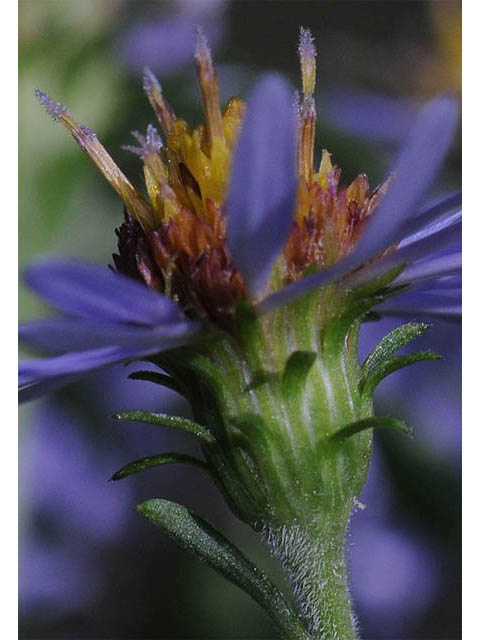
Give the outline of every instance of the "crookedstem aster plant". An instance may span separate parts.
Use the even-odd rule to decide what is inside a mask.
[[[459,314],[460,228],[460,195],[453,195],[423,210],[419,208],[443,161],[455,131],[458,107],[448,96],[435,99],[422,110],[387,181],[372,192],[363,173],[347,187],[340,187],[340,172],[324,149],[318,170],[314,169],[315,107],[315,50],[310,32],[302,28],[299,48],[303,89],[293,110],[290,89],[281,77],[269,74],[259,81],[245,104],[232,97],[222,114],[214,67],[205,38],[198,32],[196,63],[206,122],[193,130],[174,114],[152,72],[145,70],[144,87],[164,135],[150,125],[145,135],[134,133],[138,146],[128,148],[142,158],[148,201],[128,181],[91,130],[78,123],[65,108],[38,90],[37,95],[53,119],[63,123],[125,202],[125,221],[119,229],[115,271],[70,260],[44,262],[26,271],[26,284],[64,315],[21,327],[21,340],[52,355],[20,364],[21,397],[25,400],[115,362],[143,359],[157,364],[159,373],[137,371],[134,377],[169,386],[188,398],[196,422],[159,414],[124,412],[115,417],[187,430],[201,442],[205,461],[173,453],[153,455],[125,466],[112,477],[117,480],[150,467],[172,462],[189,462],[209,472],[235,514],[253,527],[280,560],[296,597],[293,607],[264,574],[209,525],[183,507],[158,498],[139,505],[139,511],[202,560],[248,592],[270,614],[285,638],[355,639],[357,631],[348,593],[344,545],[350,515],[368,474],[374,427],[389,427],[409,431],[402,421],[374,415],[372,396],[375,387],[388,374],[411,363],[438,357],[429,352],[399,356],[394,353],[426,329],[427,324],[412,322],[395,329],[359,364],[356,344],[361,323],[382,313],[455,316]]]

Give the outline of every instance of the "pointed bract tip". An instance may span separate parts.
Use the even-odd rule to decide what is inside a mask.
[[[148,94],[154,89],[156,89],[161,92],[161,86],[157,78],[154,74],[149,67],[144,67],[143,74],[143,87],[144,91]]]
[[[59,116],[63,114],[67,114],[68,110],[61,103],[57,102],[51,98],[44,92],[36,88],[34,92],[36,97],[45,109],[50,116],[55,122],[59,122]]]

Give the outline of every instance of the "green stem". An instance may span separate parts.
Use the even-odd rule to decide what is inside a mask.
[[[305,527],[297,523],[288,525],[268,527],[265,532],[265,538],[273,553],[281,562],[284,570],[290,581],[293,589],[300,615],[312,638],[320,640],[353,640],[357,639],[355,620],[351,605],[347,577],[347,569],[344,550],[346,527],[344,518],[337,519],[332,517]]]

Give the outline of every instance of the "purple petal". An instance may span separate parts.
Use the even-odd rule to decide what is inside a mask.
[[[356,266],[356,262],[350,255],[344,260],[331,267],[313,275],[304,277],[304,278],[277,291],[262,301],[257,307],[260,314],[268,313],[300,297],[313,289],[324,286],[341,277],[348,271]]]
[[[409,246],[421,240],[435,235],[444,230],[448,230],[453,234],[455,234],[457,230],[461,228],[462,212],[461,210],[457,210],[442,219],[422,228],[403,239],[398,246],[399,249]]]
[[[152,352],[152,348],[130,348],[115,346],[109,346],[85,351],[74,351],[58,356],[46,358],[24,360],[19,363],[19,386],[36,383],[41,380],[62,376],[81,375],[114,363],[145,355]]]
[[[458,107],[456,101],[448,97],[440,97],[428,103],[422,110],[408,137],[406,144],[393,168],[393,179],[380,205],[374,214],[368,227],[355,252],[364,259],[371,257],[397,240],[397,231],[408,217],[413,213],[420,200],[425,196],[442,164],[453,139],[458,119]]]
[[[131,349],[114,346],[109,346],[87,351],[72,352],[59,356],[47,358],[25,360],[19,362],[19,386],[23,386],[59,376],[81,375],[88,372],[98,369],[110,364],[126,359],[131,356]]]
[[[89,318],[95,321],[101,320],[141,324],[149,326],[183,321],[184,317],[178,306],[168,298],[131,279],[100,266],[74,260],[48,260],[27,269],[24,275],[25,280],[29,287],[50,304],[65,313]]]
[[[461,305],[444,303],[437,305],[433,304],[430,306],[424,305],[420,306],[410,305],[404,305],[400,302],[396,304],[386,304],[378,307],[378,311],[383,315],[397,316],[401,317],[405,316],[414,318],[427,317],[434,317],[447,320],[457,321],[461,321],[462,311]]]
[[[19,368],[19,386],[27,388],[20,390],[20,402],[32,399],[78,379],[85,375],[116,363],[139,358],[165,350],[171,349],[186,343],[192,332],[192,323],[186,323],[186,327],[170,327],[153,329],[149,332],[142,330],[123,336],[124,344],[114,345],[80,351],[74,351],[54,357],[20,361]],[[38,324],[30,336],[31,342],[47,345],[51,345],[53,323],[50,327],[45,323],[41,329]],[[93,345],[105,336],[99,327],[79,329],[80,339],[72,336],[73,342],[90,341]],[[91,329],[91,335],[87,334]]]
[[[408,138],[405,146],[394,166],[393,179],[386,194],[367,227],[355,250],[344,260],[331,268],[304,278],[273,294],[261,303],[259,309],[261,313],[265,313],[285,304],[320,286],[325,285],[365,262],[401,238],[399,234],[405,221],[426,193],[442,163],[452,140],[456,127],[458,112],[456,101],[448,97],[440,97],[429,102],[422,110]]]
[[[413,263],[402,272],[395,280],[395,284],[403,284],[426,278],[440,278],[458,272],[461,268],[461,246],[458,242],[460,234],[459,226],[453,225],[455,233],[450,237],[450,229],[444,230],[431,238],[425,238],[417,243],[413,243],[402,248],[389,255],[381,261],[375,262],[346,277],[346,281],[349,287],[355,287],[362,286],[380,276],[395,265]]]
[[[161,346],[154,347],[127,347],[110,346],[86,351],[72,352],[57,357],[27,360],[19,362],[19,387],[26,387],[19,392],[19,400],[23,402],[34,398],[77,380],[88,374],[116,363],[142,357],[161,350]],[[164,345],[165,349],[178,345]]]
[[[455,220],[442,223],[438,223],[430,228],[412,236],[406,240],[406,244],[402,245],[390,256],[384,262],[385,267],[395,264],[409,263],[416,260],[433,255],[438,251],[457,244],[461,239],[461,213]]]
[[[437,278],[433,280],[421,281],[419,285],[416,286],[415,290],[425,289],[434,290],[444,290],[446,291],[460,289],[462,288],[462,279],[461,275],[451,275]]]
[[[59,353],[69,351],[81,351],[106,346],[120,346],[124,347],[161,345],[168,341],[185,340],[198,329],[198,325],[187,320],[169,325],[165,325],[149,328],[107,323],[91,323],[81,319],[71,318],[52,318],[19,326],[19,338],[21,342],[38,349],[54,353]]]
[[[406,237],[433,223],[437,219],[452,212],[456,213],[461,206],[462,198],[462,192],[459,191],[441,200],[418,215],[406,221],[406,223],[401,227],[403,237]]]
[[[414,289],[398,296],[398,298],[393,298],[390,302],[394,303],[398,300],[399,302],[419,307],[426,306],[439,306],[443,304],[450,305],[455,304],[460,305],[462,301],[462,293],[460,289],[444,291],[440,293],[428,290],[420,290]]]
[[[294,123],[291,92],[286,82],[279,75],[269,75],[260,80],[253,90],[247,103],[247,113],[238,142],[233,165],[231,185],[227,200],[227,212],[228,218],[227,241],[234,263],[244,277],[250,292],[254,295],[259,293],[265,285],[274,262],[285,243],[293,221],[296,188],[294,136]]]
[[[395,284],[404,284],[414,282],[419,280],[453,274],[461,270],[462,262],[462,258],[461,253],[453,253],[411,265],[404,270],[395,281]]]

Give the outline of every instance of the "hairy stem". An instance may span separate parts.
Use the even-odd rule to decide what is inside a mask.
[[[296,523],[264,528],[264,537],[272,552],[280,561],[293,589],[300,615],[313,638],[320,640],[353,640],[357,639],[355,619],[351,605],[347,579],[347,569],[344,550],[347,521],[337,516],[324,519],[306,526]]]

